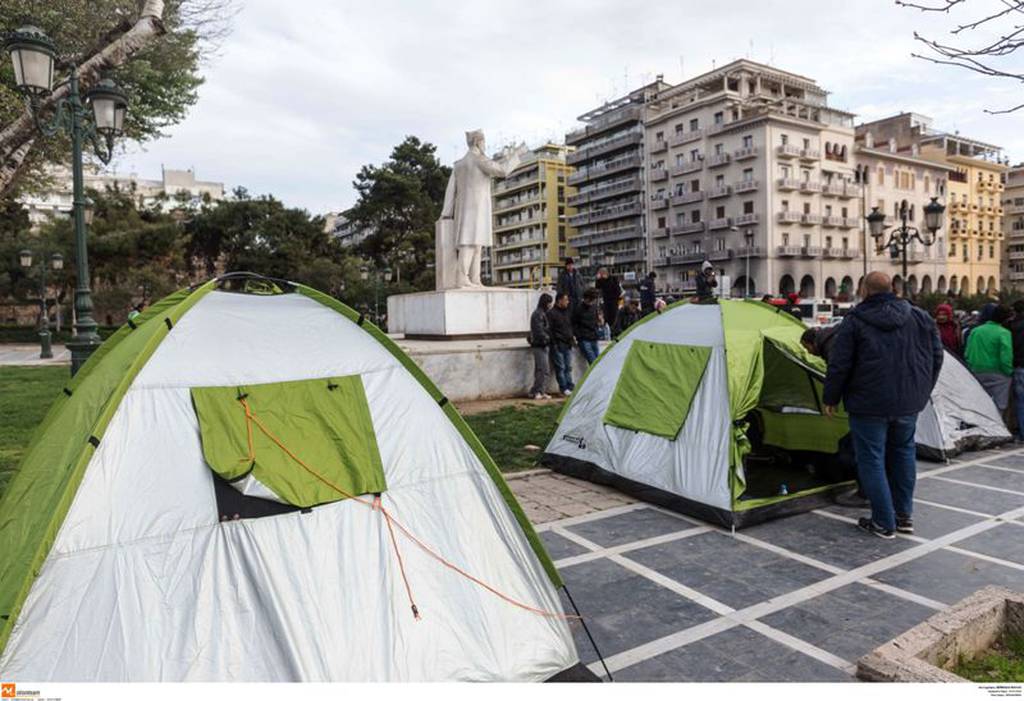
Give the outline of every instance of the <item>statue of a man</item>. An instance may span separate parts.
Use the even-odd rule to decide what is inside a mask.
[[[485,143],[483,131],[476,130],[466,133],[468,151],[464,157],[455,162],[447,186],[443,208],[437,230],[437,258],[436,265],[438,289],[474,287],[482,286],[480,275],[482,247],[493,245],[491,179],[505,177],[518,166],[526,149],[505,147],[500,158],[493,160],[485,155]],[[457,260],[452,258],[457,250]],[[455,280],[451,280],[453,271]]]

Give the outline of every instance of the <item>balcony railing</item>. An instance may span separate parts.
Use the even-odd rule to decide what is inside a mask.
[[[649,150],[650,153],[654,154],[662,152],[668,149],[668,141],[664,139],[656,139],[652,144]]]
[[[701,170],[703,167],[703,160],[697,159],[699,160],[690,161],[673,166],[670,173],[674,176],[679,176],[695,172]]]
[[[800,246],[780,245],[776,247],[776,257],[793,257],[801,255],[803,248]]]
[[[735,226],[747,226],[759,224],[759,214],[755,213],[747,213],[739,215],[735,219]]]
[[[678,224],[670,227],[670,235],[679,235],[703,232],[705,228],[705,222],[691,222],[689,223]]]
[[[609,207],[594,209],[590,211],[577,214],[569,218],[570,225],[576,227],[590,223],[592,223],[639,214],[640,212],[640,204],[636,202],[631,202]]]
[[[690,192],[673,195],[670,199],[671,204],[674,206],[682,205],[701,201],[704,197],[704,191],[697,191],[693,192]]]
[[[721,261],[730,260],[733,255],[732,249],[723,249],[709,252],[707,259],[711,261]]]
[[[566,156],[566,163],[571,165],[591,159],[599,155],[627,146],[640,143],[643,137],[642,131],[631,131],[624,134],[592,144],[584,145]]]
[[[733,188],[735,193],[739,194],[740,193],[755,191],[759,188],[759,181],[750,179],[746,180],[741,180],[735,183]]]
[[[792,144],[783,144],[776,147],[776,155],[783,158],[791,158],[798,157],[802,154],[802,149]]]
[[[512,201],[497,199],[495,207],[493,211],[494,214],[499,214],[503,212],[514,210],[522,207],[542,203],[543,197],[539,192],[528,197],[520,198]]]
[[[759,246],[745,246],[735,249],[735,258],[761,258],[765,256],[765,249]]]
[[[639,224],[630,224],[591,234],[585,233],[572,237],[569,242],[572,246],[578,249],[594,245],[599,245],[607,243],[635,238],[641,236],[641,229]]]
[[[844,222],[844,218],[839,216],[831,215],[825,215],[822,219],[822,225],[826,227],[838,227],[842,226]]]
[[[737,149],[734,151],[734,159],[738,161],[753,158],[758,155],[758,149],[754,146]]]
[[[810,193],[821,192],[821,184],[819,181],[807,180],[802,180],[800,183],[800,188],[801,192]]]
[[[653,239],[665,238],[669,236],[670,232],[669,227],[656,227],[651,230],[651,234]]]
[[[711,219],[708,223],[708,230],[717,230],[729,228],[732,224],[731,218],[727,217],[723,217],[721,218],[717,218]]]
[[[814,258],[820,256],[822,253],[822,247],[818,246],[802,246],[801,249],[801,256],[808,258]]]
[[[844,259],[856,259],[860,257],[860,253],[859,249],[844,248],[840,250],[842,251],[840,257]]]
[[[624,157],[578,169],[567,177],[568,184],[573,184],[606,174],[629,168],[640,168],[642,160],[640,156],[635,154]]]
[[[566,143],[570,145],[577,143],[590,135],[597,134],[615,125],[629,121],[642,119],[642,106],[634,105],[618,109],[608,114],[592,120],[583,127],[566,134]]]
[[[642,189],[641,182],[637,176],[623,181],[601,186],[570,196],[567,200],[568,205],[575,206],[618,194]]]
[[[713,199],[728,196],[731,194],[731,188],[727,185],[720,186],[714,187],[709,190],[707,195],[708,199]]]
[[[651,198],[651,208],[654,210],[658,210],[667,208],[669,204],[669,200],[667,196],[655,196]]]
[[[860,220],[856,218],[850,217],[844,217],[842,222],[840,226],[847,229],[858,228],[860,224]]]
[[[854,183],[847,183],[846,182],[843,193],[839,196],[845,199],[857,198],[861,196],[862,190],[862,186]]]
[[[777,213],[777,221],[781,223],[797,223],[802,221],[802,216],[800,212],[787,210],[785,211],[781,211]]]
[[[703,130],[698,129],[696,130],[676,133],[669,137],[668,141],[669,145],[675,147],[701,139],[703,136]]]
[[[792,178],[778,178],[776,181],[776,185],[779,190],[797,190],[800,186],[800,181]]]
[[[658,182],[662,181],[667,180],[669,175],[667,170],[663,168],[659,168],[651,170],[650,179],[653,182]]]
[[[814,149],[806,148],[800,150],[799,159],[806,161],[813,161],[820,160],[820,151]]]
[[[837,183],[824,183],[822,186],[821,191],[823,195],[842,196],[845,191],[844,183],[841,182]]]
[[[819,214],[813,213],[803,213],[801,219],[801,223],[805,225],[817,225],[823,223],[823,216]]]
[[[731,158],[728,153],[721,153],[719,154],[714,154],[707,158],[709,168],[713,168],[730,164]]]
[[[681,265],[699,263],[703,262],[706,259],[705,252],[692,252],[690,253],[679,254],[667,256],[665,260],[667,265]]]

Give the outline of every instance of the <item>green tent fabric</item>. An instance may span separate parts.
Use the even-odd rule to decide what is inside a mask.
[[[760,413],[764,424],[764,440],[765,444],[788,450],[803,451],[813,451],[825,453],[837,453],[839,440],[849,432],[847,421],[843,417],[828,418],[818,414],[784,413],[762,409]]]
[[[303,508],[368,493],[380,493],[386,490],[385,478],[362,380],[359,376],[340,377],[242,386],[192,388],[191,395],[198,416],[204,456],[211,468],[227,481],[236,483],[249,475],[285,503]],[[283,449],[282,445],[302,460],[309,469],[302,466]],[[245,407],[255,419],[249,420]]]
[[[604,417],[605,423],[625,428],[644,432],[674,440],[685,422],[695,395],[704,375],[711,352],[710,347],[658,343],[646,341],[632,343],[610,403]]]

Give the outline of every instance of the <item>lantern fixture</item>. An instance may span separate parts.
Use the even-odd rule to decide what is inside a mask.
[[[878,207],[872,207],[872,211],[866,217],[869,227],[869,232],[871,236],[877,240],[883,235],[885,226],[884,228],[885,215],[881,212],[880,212]]]
[[[110,78],[104,78],[94,87],[86,93],[85,98],[91,108],[96,132],[102,136],[111,139],[118,137],[123,133],[124,120],[127,110],[127,100],[125,95],[115,83]]]
[[[19,252],[19,262],[21,267],[27,269],[31,268],[33,260],[33,253],[29,250],[26,249]]]
[[[54,253],[51,257],[51,266],[54,271],[59,271],[63,269],[64,263],[64,259],[61,253]]]
[[[5,44],[5,49],[10,56],[13,65],[15,81],[18,90],[24,95],[37,98],[52,92],[54,66],[56,50],[52,42],[40,28],[33,26],[23,26],[11,34]]]
[[[946,207],[939,203],[937,197],[932,197],[931,202],[924,207],[925,226],[933,235],[942,227],[943,217]]]

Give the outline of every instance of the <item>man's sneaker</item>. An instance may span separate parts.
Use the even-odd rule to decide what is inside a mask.
[[[568,397],[572,395],[572,391],[571,389],[567,389],[562,392],[562,393],[564,397]]]
[[[907,517],[896,517],[896,531],[905,534],[914,534],[913,522],[911,518]]]
[[[530,400],[540,400],[544,398],[544,395],[540,393],[534,393],[529,395]]]
[[[895,539],[895,534],[893,530],[884,529],[880,527],[867,517],[863,517],[858,520],[857,527],[868,533],[884,539]]]
[[[551,395],[550,395],[546,393],[542,393],[540,396],[541,399],[547,400],[552,398]]]

